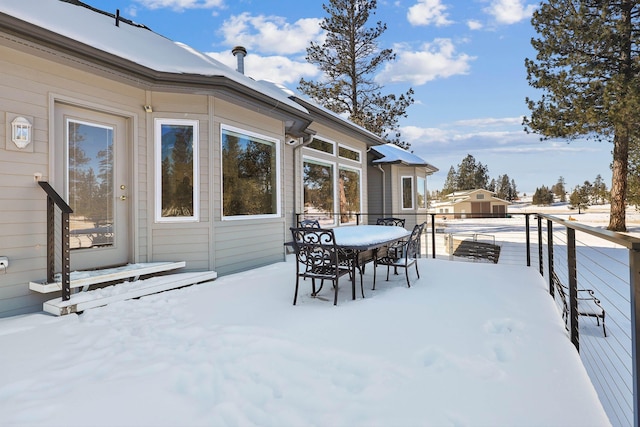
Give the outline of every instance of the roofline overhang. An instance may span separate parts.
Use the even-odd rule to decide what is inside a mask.
[[[385,139],[363,128],[352,123],[345,119],[339,119],[334,116],[335,113],[330,113],[306,100],[293,95],[289,98],[301,105],[305,108],[310,111],[311,115],[314,116],[314,121],[319,122],[330,122],[333,128],[338,128],[346,134],[358,138],[365,138],[367,146],[382,145],[388,143]],[[323,119],[321,121],[317,120],[317,118]]]
[[[241,95],[244,102],[261,112],[286,121],[291,120],[292,124],[286,127],[286,133],[295,136],[302,137],[308,134],[306,128],[313,122],[311,115],[261,92],[221,75],[211,75],[172,73],[155,70],[116,55],[106,52],[60,34],[19,19],[0,11],[0,38],[18,45],[19,50],[33,49],[38,56],[44,56],[56,62],[82,68],[95,74],[148,90],[208,95],[227,95],[226,98],[238,101],[237,95]]]

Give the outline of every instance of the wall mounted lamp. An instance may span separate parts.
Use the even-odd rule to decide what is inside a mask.
[[[153,109],[151,105],[144,105],[144,111],[147,113],[152,113],[153,111]]]
[[[14,119],[11,123],[12,131],[12,140],[16,146],[20,149],[24,148],[31,142],[32,138],[32,125],[26,117],[19,116]]]

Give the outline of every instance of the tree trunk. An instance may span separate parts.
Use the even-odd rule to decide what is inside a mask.
[[[626,230],[626,200],[628,161],[629,132],[626,128],[623,132],[615,132],[614,140],[612,176],[611,197],[610,222],[607,230],[625,232]]]

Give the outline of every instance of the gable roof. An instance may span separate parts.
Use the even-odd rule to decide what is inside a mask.
[[[205,88],[211,90],[240,92],[260,103],[264,103],[300,117],[303,121],[294,124],[290,132],[298,133],[310,123],[307,110],[280,91],[259,83],[185,44],[173,41],[152,31],[148,27],[92,7],[78,0],[0,0],[0,29],[4,32],[42,45],[104,67],[117,70],[121,76],[134,75],[136,83],[143,82],[158,90],[180,86],[186,88]]]
[[[378,158],[372,161],[373,164],[402,164],[408,166],[426,167],[428,173],[433,173],[439,171],[439,169],[428,163],[420,157],[394,144],[388,143],[386,144],[372,147],[371,150]]]

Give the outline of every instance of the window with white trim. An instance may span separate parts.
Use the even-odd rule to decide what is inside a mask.
[[[155,216],[157,222],[197,221],[199,209],[198,192],[198,121],[177,119],[155,119],[155,167],[157,172],[156,177],[156,203]]]
[[[413,176],[402,176],[401,179],[402,187],[401,191],[402,197],[402,209],[414,209],[413,184]]]
[[[356,213],[360,213],[361,209],[361,177],[360,170],[346,167],[341,165],[339,168],[339,178],[338,182],[340,222],[341,224],[356,223]]]
[[[311,218],[318,219],[323,226],[335,224],[334,214],[335,208],[334,182],[335,180],[334,173],[335,165],[329,162],[325,162],[315,159],[309,158],[305,158],[303,164],[303,181],[304,213]]]
[[[426,178],[418,177],[417,180],[417,207],[423,209],[427,208],[427,193]]]
[[[339,145],[338,150],[338,154],[340,158],[351,160],[358,162],[360,162],[361,156],[361,155],[360,151],[354,150],[348,147],[341,145]]]
[[[222,125],[221,130],[222,194],[222,216],[226,219],[239,219],[261,217],[275,217],[280,215],[280,186],[279,155],[280,145],[278,140],[230,126]]]

